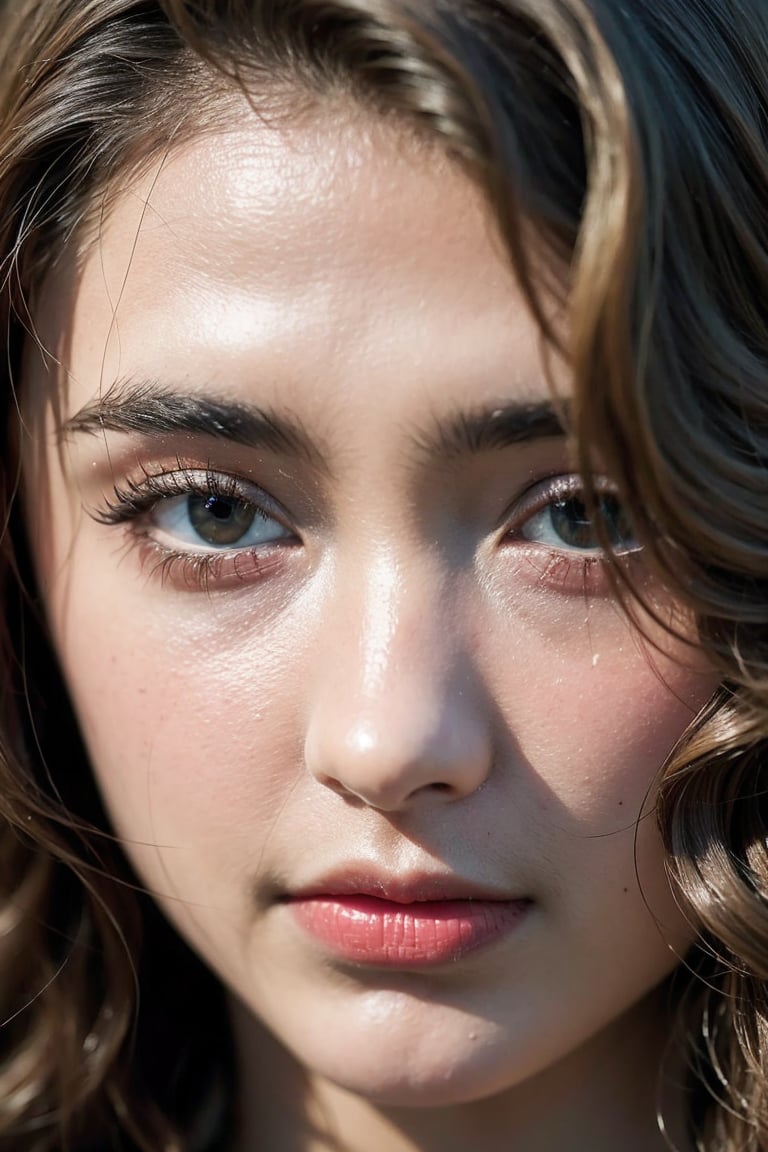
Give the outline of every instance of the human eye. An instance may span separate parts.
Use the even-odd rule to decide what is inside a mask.
[[[98,522],[109,525],[125,524],[129,530],[128,542],[140,545],[142,560],[153,560],[152,570],[160,573],[162,579],[188,589],[217,587],[250,580],[266,574],[275,566],[277,549],[296,542],[296,535],[284,523],[286,516],[263,490],[238,478],[209,469],[178,468],[143,474],[140,480],[114,485],[113,493],[93,515]]]
[[[589,507],[581,478],[573,473],[548,478],[533,485],[514,506],[506,531],[505,541],[519,549],[532,564],[538,581],[562,593],[586,593],[600,595],[610,592],[611,586],[607,576],[606,551],[602,542],[606,541],[613,556],[627,561],[640,550],[628,513],[616,491],[606,479],[596,478],[594,482],[596,507]]]
[[[601,557],[603,553],[600,530],[615,554],[623,554],[639,550],[628,515],[616,492],[599,480],[596,485],[596,512],[587,508],[580,477],[573,475],[550,478],[535,486],[526,496],[526,506],[518,530],[522,539],[564,552],[580,552]]]

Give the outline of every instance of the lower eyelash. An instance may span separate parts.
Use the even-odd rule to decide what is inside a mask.
[[[600,554],[584,555],[555,552],[543,555],[532,551],[527,553],[526,559],[536,573],[537,581],[562,595],[576,595],[586,598],[603,595],[611,589],[604,556]]]
[[[141,539],[141,550],[140,559],[151,577],[159,579],[161,585],[171,583],[180,588],[197,592],[202,590],[207,593],[235,584],[245,584],[268,574],[280,564],[281,558],[275,554],[265,556],[253,550],[245,549],[239,551],[202,553],[170,551],[143,535]]]
[[[586,554],[553,552],[548,554],[532,550],[526,551],[525,558],[536,574],[536,582],[565,597],[578,596],[585,599],[614,596],[621,583],[621,577],[616,571],[616,564],[621,568],[633,567],[642,563],[642,552],[636,551],[615,555],[612,559],[603,553]]]

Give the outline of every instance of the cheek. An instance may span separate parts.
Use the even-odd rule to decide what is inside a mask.
[[[640,638],[611,604],[594,601],[586,628],[583,608],[537,616],[550,622],[545,628],[520,614],[513,632],[496,626],[488,632],[497,638],[487,657],[488,677],[496,669],[494,693],[510,740],[509,763],[518,765],[518,780],[509,783],[500,801],[509,813],[513,836],[532,846],[549,871],[549,895],[577,936],[586,930],[603,932],[608,948],[615,923],[635,931],[638,956],[647,953],[649,929],[656,918],[680,955],[690,942],[691,932],[667,881],[664,850],[654,812],[656,783],[671,751],[716,687],[716,678],[688,646],[654,635],[658,648]]]
[[[607,955],[615,948],[614,934],[620,925],[626,936],[626,964],[639,963],[656,954],[667,966],[685,954],[694,937],[690,915],[669,882],[664,848],[655,812],[658,783],[666,760],[718,683],[710,668],[692,667],[692,653],[685,647],[666,655],[639,645],[633,636],[626,643],[606,644],[596,665],[589,658],[553,691],[551,705],[560,736],[538,746],[547,750],[539,760],[541,839],[558,855],[560,876],[570,875],[572,903],[567,913],[577,931],[581,921],[598,927]],[[612,979],[622,980],[622,972],[613,972]]]
[[[593,822],[596,833],[603,830],[600,822],[618,817],[622,823],[636,820],[668,755],[716,687],[716,678],[693,649],[654,630],[644,640],[610,600],[597,598],[586,603],[578,597],[560,604],[532,596],[520,605],[512,626],[498,619],[482,623],[487,636],[496,638],[486,648],[486,674],[517,755],[541,784],[540,795],[554,797],[558,806],[580,821]]]
[[[691,677],[673,665],[666,667],[663,680],[640,654],[606,654],[601,668],[570,668],[551,689],[542,725],[529,735],[536,748],[536,760],[561,799],[574,814],[600,819],[622,811],[627,820],[635,820],[657,775],[670,752],[712,690],[710,686],[699,683],[699,694],[692,694]]]
[[[252,869],[302,769],[298,687],[302,684],[300,639],[285,622],[279,638],[243,626],[212,627],[180,612],[139,613],[142,589],[138,584],[135,597],[122,597],[120,615],[70,597],[54,614],[61,624],[58,641],[66,676],[96,776],[117,833],[143,877],[162,892],[172,886],[174,895],[192,899],[218,896],[217,884],[234,891],[230,881],[245,868]]]

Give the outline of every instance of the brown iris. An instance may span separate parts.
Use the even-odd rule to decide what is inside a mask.
[[[219,546],[231,546],[240,542],[252,525],[257,515],[256,508],[240,500],[224,496],[212,495],[206,497],[190,496],[188,500],[188,513],[190,522],[201,539],[209,544]]]

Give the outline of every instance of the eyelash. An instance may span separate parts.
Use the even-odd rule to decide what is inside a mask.
[[[583,492],[583,486],[579,477],[573,474],[565,475],[557,473],[539,481],[530,488],[514,504],[514,515],[508,514],[506,534],[523,553],[525,559],[534,570],[537,581],[563,595],[577,595],[586,598],[606,595],[612,587],[609,577],[605,554],[602,548],[584,552],[552,549],[548,552],[522,535],[522,530],[536,515],[554,507],[559,502],[579,499]],[[615,489],[606,478],[598,476],[592,480],[596,498],[615,496]],[[626,562],[642,549],[633,539],[627,547],[618,547],[613,550],[616,557]]]
[[[186,468],[179,462],[173,470],[145,474],[140,483],[128,478],[122,487],[116,484],[113,487],[114,498],[105,499],[104,507],[92,513],[99,523],[114,525],[129,522],[150,511],[161,500],[179,496],[195,495],[205,497],[213,495],[225,498],[247,498],[241,489],[241,485],[234,476],[219,473],[209,469],[200,470]],[[202,471],[205,477],[204,482],[198,479]]]
[[[269,497],[254,485],[245,484],[234,476],[212,470],[187,468],[178,461],[175,468],[154,473],[144,471],[142,481],[127,479],[123,485],[113,485],[113,497],[105,500],[102,508],[93,511],[92,516],[99,523],[110,526],[128,525],[143,548],[141,560],[152,563],[150,575],[157,576],[162,584],[171,582],[193,591],[204,590],[245,583],[266,575],[279,564],[277,549],[286,547],[285,541],[258,552],[254,547],[216,551],[187,551],[171,548],[153,539],[148,530],[140,527],[142,519],[147,516],[162,502],[178,497],[215,498],[240,501],[250,506],[258,516],[281,523],[280,514]]]
[[[235,476],[205,468],[188,468],[179,461],[169,470],[144,471],[141,481],[129,479],[113,488],[113,496],[91,514],[101,525],[127,525],[142,548],[142,560],[152,563],[151,575],[157,575],[162,583],[171,582],[186,589],[205,591],[249,582],[267,575],[280,565],[285,547],[297,539],[289,535],[258,545],[196,551],[169,547],[154,538],[142,521],[164,501],[182,497],[231,500],[248,506],[258,516],[287,528],[280,511],[266,493],[254,485],[244,483]],[[565,594],[600,595],[607,590],[607,576],[603,552],[550,548],[524,536],[521,530],[537,516],[559,503],[578,499],[582,489],[577,476],[560,474],[540,480],[515,501],[514,510],[505,517],[505,538],[519,548],[536,573],[537,581]],[[596,479],[596,494],[610,496],[614,491],[606,480]],[[632,546],[620,551],[630,554],[638,549]]]

